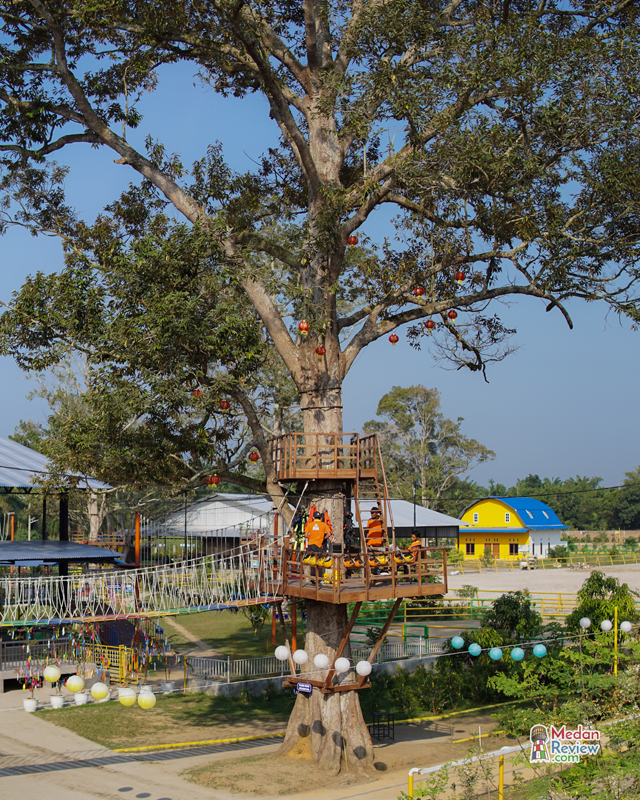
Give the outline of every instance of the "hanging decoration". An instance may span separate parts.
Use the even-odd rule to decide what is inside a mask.
[[[456,319],[458,315],[456,311],[452,309],[448,311],[447,316],[452,322]]]
[[[220,476],[216,474],[214,474],[206,477],[206,483],[209,485],[218,485],[220,482]]]
[[[315,351],[320,361],[322,360],[326,353],[326,350],[324,346],[320,345],[321,346],[316,347]]]
[[[460,270],[455,273],[455,278],[458,284],[461,286],[466,278],[466,274],[462,271]]]
[[[354,246],[358,244],[358,240],[357,236],[353,235],[352,235],[348,237],[347,242],[349,245]]]
[[[200,397],[202,393],[200,389],[196,389],[192,391],[192,396],[196,398]]]
[[[230,409],[231,405],[229,401],[225,399],[224,399],[219,402],[219,407],[223,413],[227,413]]]
[[[422,297],[425,293],[425,289],[421,286],[416,286],[413,290],[413,294],[417,297]]]
[[[435,329],[436,325],[436,324],[433,319],[429,319],[423,324],[426,329],[428,333],[430,333]]]
[[[393,333],[389,336],[389,340],[394,347],[395,347],[399,340],[399,337],[394,333]]]
[[[298,329],[299,329],[301,335],[305,336],[307,335],[310,328],[309,324],[306,320],[302,320],[298,325]]]
[[[260,457],[257,451],[252,451],[249,455],[248,457],[251,462],[256,463],[259,459]]]

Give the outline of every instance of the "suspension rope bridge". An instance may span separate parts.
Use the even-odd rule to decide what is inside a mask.
[[[72,576],[0,577],[0,625],[57,624],[191,613],[275,602],[282,598],[282,584],[279,578],[280,552],[273,544],[259,540],[223,553],[199,558],[174,564]]]

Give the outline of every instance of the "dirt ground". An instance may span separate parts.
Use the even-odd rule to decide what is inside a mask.
[[[404,787],[408,769],[415,766],[429,766],[464,757],[473,746],[477,747],[477,734],[481,728],[484,750],[496,750],[505,745],[514,745],[514,740],[499,735],[488,737],[484,735],[496,729],[496,723],[489,714],[476,714],[411,724],[395,726],[395,741],[375,747],[375,774],[365,775],[345,771],[333,778],[312,767],[307,761],[289,757],[279,757],[275,754],[246,756],[212,761],[205,765],[187,770],[180,776],[203,787],[226,793],[265,798],[276,795],[305,798],[322,797],[343,787],[364,785],[371,786],[366,794],[383,791],[382,783]],[[397,797],[401,789],[394,789],[390,796]],[[473,737],[475,741],[457,741]]]
[[[511,571],[502,569],[497,572],[483,569],[481,573],[469,572],[459,575],[449,576],[448,580],[449,596],[453,595],[456,589],[468,584],[483,590],[495,591],[496,596],[504,592],[528,589],[532,592],[576,593],[593,570],[589,569],[574,569],[567,567],[548,569],[537,569],[532,571],[518,570]],[[631,589],[640,590],[640,564],[635,565],[595,568],[596,570],[619,579],[621,583],[628,583]]]

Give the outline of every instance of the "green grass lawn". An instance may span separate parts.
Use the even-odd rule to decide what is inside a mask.
[[[259,633],[255,635],[250,622],[240,610],[236,613],[229,611],[195,613],[177,616],[176,621],[204,643],[218,651],[224,656],[228,655],[235,659],[272,655],[274,650],[271,639],[272,633],[270,620],[266,621]],[[164,627],[166,635],[170,636],[174,646],[178,646],[181,650],[193,648],[193,644],[171,625],[171,618],[165,618],[159,622]],[[279,624],[277,630],[277,644],[283,644],[283,637]],[[303,647],[305,640],[298,635],[298,647]],[[290,625],[287,623],[287,629],[290,635]]]
[[[41,718],[70,730],[85,738],[113,749],[182,742],[201,741],[284,732],[294,699],[291,694],[278,694],[268,700],[263,696],[249,699],[216,697],[196,693],[158,698],[155,709],[145,711],[136,706],[126,709],[116,701],[91,705],[35,712]]]

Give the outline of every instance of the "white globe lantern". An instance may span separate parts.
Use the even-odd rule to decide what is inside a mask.
[[[602,621],[600,626],[603,631],[607,632],[611,630],[613,626],[612,627],[612,622],[608,620],[603,620],[605,621]]]
[[[349,659],[340,657],[336,660],[335,665],[335,671],[338,673],[346,673],[350,668],[350,663]]]
[[[145,691],[147,692],[141,692],[138,697],[138,704],[141,708],[145,710],[149,710],[153,708],[156,704],[156,699],[155,695],[151,692]]]
[[[125,687],[118,690],[118,699],[121,704],[126,707],[132,707],[136,701],[136,693],[134,689]]]
[[[364,677],[369,675],[372,671],[372,664],[368,661],[364,660],[357,663],[355,668],[358,675]]]
[[[623,621],[620,625],[620,630],[625,633],[630,633],[632,629],[632,625],[631,623],[627,621]]]
[[[72,675],[67,678],[65,685],[67,689],[74,694],[83,691],[85,683],[83,678],[78,675]]]
[[[289,649],[286,646],[282,645],[275,648],[275,656],[277,660],[282,661],[287,661],[290,653]]]
[[[303,650],[298,649],[293,654],[293,659],[295,663],[299,665],[303,665],[307,663],[308,659],[308,654]]]
[[[313,662],[316,668],[320,669],[324,669],[328,668],[330,662],[328,656],[324,654],[319,654],[314,657]]]
[[[101,682],[96,682],[92,687],[90,691],[92,696],[95,700],[103,700],[108,696],[109,692],[109,687],[105,683]]]
[[[581,628],[585,630],[591,626],[591,621],[588,617],[585,617],[581,618],[579,623]]]
[[[55,665],[50,665],[45,668],[43,675],[44,679],[50,683],[54,683],[58,681],[61,676],[61,672],[59,668]]]

